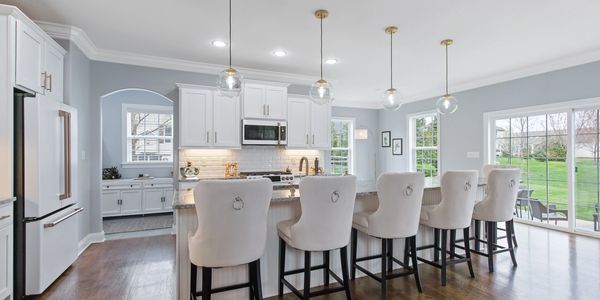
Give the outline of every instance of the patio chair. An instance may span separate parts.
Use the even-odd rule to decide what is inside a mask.
[[[595,206],[595,212],[593,215],[594,227],[594,231],[600,231],[599,221],[599,217],[600,213],[599,214],[600,207],[600,203],[597,203]]]
[[[534,191],[533,189],[520,189],[517,195],[517,199],[515,203],[515,213],[518,217],[522,218],[522,209],[524,208],[528,208],[530,207],[529,203],[529,199],[531,199],[531,196]],[[528,216],[532,218],[531,213],[530,211]]]
[[[531,214],[533,218],[538,218],[541,222],[546,221],[555,221],[555,224],[557,224],[557,221],[568,221],[568,210],[564,209],[556,209],[556,204],[549,204],[547,207],[538,200],[533,198],[528,199],[531,210]]]

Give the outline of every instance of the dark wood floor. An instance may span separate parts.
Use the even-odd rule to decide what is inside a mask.
[[[474,256],[475,279],[468,278],[466,266],[461,265],[449,267],[447,287],[440,286],[438,269],[425,265],[419,266],[424,289],[423,295],[418,293],[411,278],[398,278],[389,282],[388,299],[596,299],[600,299],[600,240],[518,224],[516,228],[519,244],[517,253],[518,267],[513,268],[508,253],[497,256],[495,273],[488,273],[486,259]],[[174,271],[175,241],[173,236],[152,237],[110,241],[90,247],[78,260],[40,299],[174,299],[175,276]],[[352,282],[352,291],[355,300],[379,299],[379,284],[370,278],[363,277]],[[343,292],[333,295],[314,298],[326,300],[345,299]],[[292,295],[287,295],[282,298],[275,297],[268,299],[297,299]]]

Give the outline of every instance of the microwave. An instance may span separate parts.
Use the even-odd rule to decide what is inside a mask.
[[[269,120],[256,120],[244,119],[242,122],[242,145],[279,145],[283,146],[287,145],[287,122],[283,121]]]

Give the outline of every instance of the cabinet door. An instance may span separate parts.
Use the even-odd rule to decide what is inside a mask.
[[[105,215],[115,215],[120,213],[120,192],[118,191],[103,191],[102,194],[102,214]]]
[[[331,147],[330,142],[330,137],[331,109],[330,105],[320,105],[311,103],[311,144],[313,148],[325,149],[329,149]]]
[[[17,21],[16,61],[16,84],[32,90],[38,93],[44,93],[43,84],[43,68],[44,64],[43,59],[44,49],[44,42],[41,36],[32,29],[28,27],[21,21]]]
[[[45,45],[45,71],[47,72],[46,89],[45,95],[50,99],[59,102],[63,102],[63,66],[64,58],[61,52],[49,45]]]
[[[172,205],[174,193],[174,189],[170,188],[168,188],[163,190],[163,209],[166,211],[171,211],[172,209]]]
[[[288,135],[288,148],[308,148],[310,145],[310,103],[308,99],[290,98],[288,104],[288,108],[289,110],[287,127]]]
[[[142,212],[142,190],[122,190],[121,193],[121,214],[136,214]]]
[[[13,284],[12,277],[13,279],[13,225],[3,227],[0,231],[0,299],[8,298],[12,299],[12,297],[8,297],[12,294]]]
[[[180,147],[204,147],[209,146],[212,141],[211,137],[212,127],[212,112],[211,108],[212,102],[212,91],[208,90],[203,90],[183,89],[180,91],[179,114]]]
[[[265,90],[263,86],[250,84],[245,84],[242,97],[243,105],[243,118],[264,118],[266,115],[266,106],[264,100],[264,96]]]
[[[270,119],[286,119],[287,115],[287,89],[280,87],[266,87],[265,90],[266,117]]]
[[[215,92],[213,106],[213,145],[220,147],[241,147],[241,141],[240,136],[241,126],[239,110],[240,104],[238,97],[232,98],[221,96],[216,93]]]
[[[144,213],[157,212],[161,211],[163,208],[163,189],[148,189],[143,191],[143,209]]]

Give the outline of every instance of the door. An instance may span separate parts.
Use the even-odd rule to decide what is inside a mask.
[[[122,190],[121,193],[121,214],[136,214],[142,212],[142,190]]]
[[[311,103],[311,144],[313,148],[326,149],[331,148],[330,141],[331,109],[329,105],[320,105]]]
[[[263,86],[250,84],[245,84],[245,85],[242,97],[243,103],[243,118],[264,118],[266,115],[266,106],[264,100],[264,96],[265,90]]]
[[[574,161],[575,181],[575,223],[576,229],[593,233],[600,234],[600,109],[589,108],[591,109],[577,110],[574,113],[574,124],[576,125],[575,140],[575,157]]]
[[[306,99],[290,98],[288,104],[289,111],[288,118],[288,148],[306,148],[310,147],[310,106],[310,102]]]
[[[61,52],[60,52],[52,46],[46,45],[45,50],[45,70],[47,74],[46,86],[46,90],[45,95],[51,100],[59,102],[63,102],[63,64],[64,58]]]
[[[163,209],[167,211],[171,211],[172,209],[172,202],[174,194],[174,189],[170,188],[168,188],[163,190]]]
[[[161,211],[163,208],[163,189],[148,189],[143,191],[143,209],[144,213],[157,212]]]
[[[120,213],[120,192],[118,191],[103,191],[102,194],[102,214],[105,215],[115,215]]]
[[[241,125],[239,113],[239,109],[240,105],[239,101],[239,97],[231,98],[218,95],[216,92],[214,96],[213,109],[213,145],[221,147],[240,147],[241,143],[240,136]]]
[[[43,68],[44,64],[43,59],[44,49],[44,42],[41,36],[18,19],[17,24],[16,58],[16,84],[24,87],[39,93],[44,93],[44,84],[45,78],[42,73],[44,72]]]
[[[266,87],[265,90],[266,117],[270,119],[277,119],[282,120],[286,119],[287,115],[287,94],[285,88],[277,87]]]
[[[182,89],[180,92],[179,114],[180,124],[179,128],[180,134],[180,147],[196,147],[209,146],[212,141],[211,137],[212,127],[212,112],[211,108],[212,102],[212,90],[200,90]]]
[[[13,276],[13,225],[3,227],[0,231],[0,299],[4,299],[12,294],[13,284],[12,280]]]

